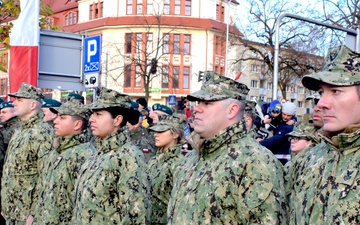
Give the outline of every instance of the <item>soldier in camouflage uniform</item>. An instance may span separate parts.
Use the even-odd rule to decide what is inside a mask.
[[[36,206],[34,220],[33,224],[44,224],[48,225],[63,224],[70,224],[73,208],[73,202],[72,200],[75,182],[78,176],[82,164],[95,152],[95,148],[90,141],[91,139],[91,134],[87,128],[89,117],[91,113],[90,109],[84,108],[83,104],[74,99],[71,99],[59,107],[49,109],[54,113],[58,115],[54,122],[54,126],[56,138],[54,142],[55,151],[51,152],[49,159],[42,174],[42,184],[39,191],[39,199]]]
[[[131,100],[130,96],[102,87],[100,95],[92,104],[85,106],[93,110],[90,120],[92,133],[96,138],[96,144],[97,152],[88,160],[84,163],[75,187],[74,197],[75,205],[72,223],[77,225],[84,224],[145,224],[150,221],[151,207],[148,194],[148,187],[145,163],[139,154],[140,150],[130,141],[129,133],[126,123],[136,124],[138,121],[138,114],[135,114],[131,104]]]
[[[166,214],[168,203],[173,185],[173,174],[176,168],[183,158],[182,152],[182,144],[181,142],[184,135],[184,127],[186,124],[186,120],[180,115],[174,114],[171,116],[169,115],[164,119],[160,121],[150,128],[154,132],[155,140],[155,144],[159,149],[156,156],[150,160],[148,165],[151,191],[152,211],[152,224],[167,224],[167,218]]]
[[[359,199],[360,187],[360,175],[359,171],[360,159],[360,79],[360,54],[355,52],[343,45],[329,50],[323,70],[318,73],[304,76],[302,82],[305,87],[311,90],[319,91],[321,96],[317,106],[322,109],[322,116],[324,124],[323,129],[329,134],[322,137],[321,142],[305,153],[302,160],[294,167],[289,175],[291,179],[287,180],[287,191],[289,195],[290,223],[295,225],[316,224],[326,225],[331,224],[360,224],[360,203]]]
[[[13,103],[15,114],[20,120],[20,127],[16,129],[10,141],[7,151],[3,171],[3,175],[1,183],[1,195],[2,213],[6,219],[7,224],[24,224],[27,219],[32,220],[32,216],[37,202],[38,196],[37,192],[39,176],[42,172],[48,155],[52,149],[51,128],[47,123],[43,122],[43,118],[44,114],[41,110],[42,101],[44,97],[39,89],[26,83],[22,83],[19,91],[8,95],[15,98]]]
[[[168,224],[283,224],[287,224],[285,212],[285,198],[282,166],[272,153],[247,135],[247,128],[243,118],[245,106],[245,99],[249,90],[247,86],[221,75],[214,73],[208,73],[200,90],[186,97],[191,101],[199,101],[195,108],[194,131],[200,135],[204,140],[199,152],[195,151],[186,155],[184,163],[180,166],[175,175],[174,185],[171,195],[167,212],[168,216]]]

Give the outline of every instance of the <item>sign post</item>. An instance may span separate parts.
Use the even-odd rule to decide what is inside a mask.
[[[101,36],[99,35],[100,36],[96,36],[86,37],[84,40],[84,63],[83,65],[85,77],[84,84],[86,88],[94,88],[99,86],[99,75],[101,63],[100,59],[101,53]]]

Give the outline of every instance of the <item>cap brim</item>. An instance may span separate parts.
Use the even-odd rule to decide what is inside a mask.
[[[347,86],[360,84],[360,80],[354,76],[349,76],[349,72],[337,71],[323,71],[318,73],[304,76],[302,79],[302,82],[303,86],[311,90],[318,91],[321,84],[323,84],[323,83],[332,85],[337,86]]]
[[[59,107],[50,107],[49,109],[52,113],[56,114],[60,113],[58,111]]]
[[[167,125],[159,124],[155,124],[155,125],[148,128],[149,129],[156,132],[163,132],[171,129],[171,127]]]
[[[297,131],[293,131],[285,135],[287,136],[302,137],[308,137],[302,133],[296,132]]]
[[[200,101],[198,100],[207,101],[217,101],[225,99],[228,99],[229,97],[225,95],[221,95],[212,93],[207,91],[201,90],[200,90],[186,96],[189,101]]]

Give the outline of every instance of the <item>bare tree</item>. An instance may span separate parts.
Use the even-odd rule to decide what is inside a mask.
[[[300,15],[307,13],[314,13],[313,9],[306,10],[301,5],[290,0],[246,0],[244,4],[246,9],[246,18],[240,18],[240,30],[244,32],[245,38],[240,40],[240,43],[249,54],[243,58],[239,58],[235,63],[246,61],[254,61],[259,62],[266,67],[263,73],[265,79],[272,80],[273,76],[275,43],[275,23],[282,14],[289,13]],[[291,86],[295,78],[311,73],[320,69],[321,65],[318,58],[314,55],[319,53],[318,39],[322,30],[316,27],[288,18],[284,18],[280,25],[279,54],[278,75],[279,79],[278,83],[278,87],[284,98],[286,95],[286,87]]]

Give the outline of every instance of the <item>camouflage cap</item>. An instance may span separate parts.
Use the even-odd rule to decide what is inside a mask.
[[[11,101],[6,101],[8,102],[4,102],[0,103],[0,109],[7,108],[13,108],[13,102]]]
[[[79,116],[83,118],[88,120],[91,114],[91,110],[87,108],[79,101],[75,99],[70,99],[70,100],[66,102],[59,107],[50,107],[50,111],[56,114],[61,114],[75,116]]]
[[[169,130],[173,128],[183,129],[186,125],[186,122],[185,117],[179,114],[175,114],[171,115],[168,115],[154,125],[148,128],[149,129],[156,132],[163,132]]]
[[[320,84],[324,83],[336,86],[344,86],[355,85],[360,84],[360,54],[353,51],[346,46],[343,45],[329,49],[328,53],[325,59],[325,64],[321,72],[315,73],[316,74],[307,75],[302,78],[302,83],[307,89],[318,91]]]
[[[189,95],[186,96],[189,101],[196,101],[200,100],[211,101],[216,101],[225,99],[232,98],[242,101],[244,101],[250,89],[244,84],[238,82],[234,80],[211,71],[212,72],[207,72],[200,90]]]
[[[33,99],[41,103],[43,102],[44,96],[40,90],[40,89],[37,88],[31,85],[24,82],[23,82],[20,87],[18,91],[14,93],[10,93],[9,96],[12,97],[16,97],[29,99]]]
[[[43,101],[42,108],[58,107],[60,107],[62,103],[54,99],[50,98],[44,98]]]
[[[286,136],[301,137],[305,137],[309,139],[311,139],[313,128],[314,130],[314,126],[308,123],[298,123],[295,127],[293,131],[285,135],[288,135]]]
[[[128,109],[132,108],[131,103],[132,100],[130,96],[125,94],[120,93],[114,90],[108,89],[104,87],[102,87],[100,91],[100,94],[94,102],[89,105],[86,105],[87,108],[92,109],[103,109],[111,107],[117,107],[128,108]]]
[[[256,112],[256,108],[255,108],[257,103],[254,101],[252,101],[248,100],[247,102],[246,100],[245,112],[251,114],[255,114]]]

